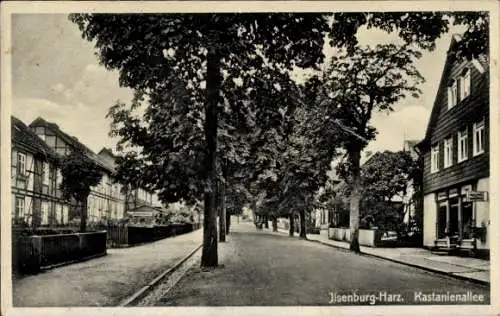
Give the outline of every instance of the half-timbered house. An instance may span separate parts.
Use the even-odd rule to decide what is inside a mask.
[[[58,168],[56,153],[21,121],[15,117],[11,117],[11,181],[12,203],[12,217],[13,225],[36,228],[40,227],[66,225],[68,221],[69,203],[62,198],[62,193],[59,186],[62,180],[61,174]]]
[[[100,183],[96,186],[91,188],[91,192],[88,198],[87,205],[87,219],[89,224],[100,222],[111,219],[112,220],[120,219],[123,217],[124,197],[120,189],[113,181],[114,166],[104,160],[83,144],[75,137],[73,137],[62,131],[57,124],[49,122],[38,116],[30,125],[31,130],[52,149],[58,154],[62,156],[68,154],[77,148],[79,152],[84,153],[88,159],[92,160],[102,171],[103,175]],[[69,213],[70,220],[79,216],[78,206],[73,205]]]

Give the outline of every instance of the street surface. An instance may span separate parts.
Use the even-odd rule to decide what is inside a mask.
[[[474,284],[384,260],[366,256],[353,254],[347,251],[266,231],[257,231],[251,223],[234,224],[231,228],[231,233],[228,237],[228,242],[219,244],[219,263],[222,267],[203,272],[199,267],[199,262],[191,268],[175,287],[155,304],[161,306],[219,306],[230,305],[234,306],[251,305],[263,306],[276,305],[329,305],[333,295],[351,294],[355,290],[357,295],[382,293],[376,304],[422,304],[426,294],[443,294],[484,295],[485,303],[489,302],[489,287]],[[452,304],[440,302],[434,304]],[[420,294],[419,300],[414,299]],[[390,299],[401,300],[396,302]]]
[[[142,288],[161,273],[174,265],[202,242],[202,228],[194,232],[161,240],[148,244],[128,248],[114,249],[107,249],[108,255],[98,258],[53,269],[36,275],[26,276],[13,282],[13,306],[18,307],[62,307],[85,306],[116,306],[123,300]]]

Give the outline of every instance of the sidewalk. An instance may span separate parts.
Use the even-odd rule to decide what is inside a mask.
[[[161,273],[174,265],[202,243],[202,228],[194,232],[165,239],[135,247],[116,249],[108,249],[106,256],[49,270],[42,273],[23,277],[13,281],[13,306],[18,307],[35,307],[116,306],[123,300],[146,285]]]
[[[486,284],[490,284],[490,261],[481,259],[441,255],[436,255],[425,249],[421,248],[376,248],[361,246],[361,252],[365,254],[418,268],[451,276],[456,278],[468,280],[478,283]],[[346,242],[332,240],[328,239],[328,232],[322,229],[320,235],[308,234],[307,237],[310,241],[315,241],[330,246],[338,248],[349,249],[349,244]],[[288,234],[288,230],[278,229],[279,233]]]

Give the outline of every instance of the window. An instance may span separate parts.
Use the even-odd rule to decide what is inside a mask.
[[[69,210],[67,206],[63,206],[63,217],[62,222],[63,224],[68,223],[68,212]]]
[[[482,121],[474,124],[473,127],[473,152],[474,156],[484,153],[485,143],[485,137],[484,118]]]
[[[56,144],[56,137],[51,135],[47,135],[45,141],[49,147],[54,148],[55,148]]]
[[[452,137],[450,137],[444,140],[444,168],[450,167],[453,163],[453,141]]]
[[[467,128],[462,129],[464,130],[459,131],[457,137],[458,161],[459,163],[468,159],[468,132]]]
[[[60,169],[58,169],[56,173],[56,182],[57,188],[59,188],[61,183],[62,183],[62,174]]]
[[[16,197],[15,202],[15,214],[14,218],[17,219],[24,219],[25,215],[25,201],[24,197]]]
[[[460,100],[462,100],[469,96],[470,94],[470,70],[468,69],[466,69],[463,74],[460,80]]]
[[[49,164],[45,162],[43,164],[42,170],[43,168],[43,184],[45,185],[49,185],[50,179],[50,171]]]
[[[49,204],[46,202],[42,202],[42,206],[41,223],[43,225],[48,225],[49,223]]]
[[[454,80],[450,85],[448,88],[448,110],[457,104],[457,82]]]
[[[26,155],[23,153],[18,153],[17,156],[17,163],[18,175],[26,176]]]
[[[439,145],[437,144],[431,147],[431,172],[437,172],[439,169]]]

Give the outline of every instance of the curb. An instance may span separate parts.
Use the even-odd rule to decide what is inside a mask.
[[[423,266],[402,261],[395,259],[389,258],[374,254],[366,253],[367,252],[362,252],[358,255],[362,255],[376,258],[389,261],[419,269],[438,274],[443,275],[457,279],[467,281],[481,285],[486,286],[490,286],[490,282],[485,281],[472,278],[466,276],[458,275],[444,271],[438,270]],[[343,250],[348,251],[348,248],[346,248],[334,245],[319,240],[307,239],[307,241],[314,242],[327,246],[334,248]],[[289,234],[279,231],[279,233],[284,234]]]
[[[128,306],[142,298],[143,298],[147,291],[149,290],[168,275],[172,274],[176,270],[185,262],[197,252],[202,246],[202,243],[194,248],[191,252],[176,263],[170,268],[164,271],[159,275],[138,291],[133,294],[127,298],[121,301],[118,306],[120,307],[124,307]]]

